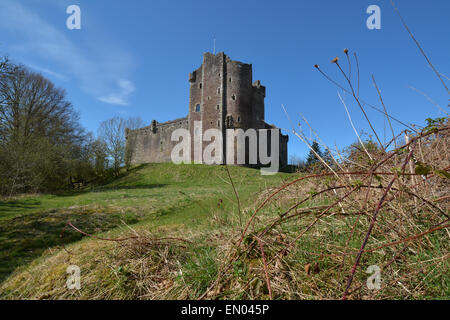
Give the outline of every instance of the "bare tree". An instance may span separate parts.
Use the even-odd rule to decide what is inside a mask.
[[[306,171],[306,163],[303,159],[296,155],[292,155],[290,158],[290,164],[294,167],[295,171],[297,171],[301,172]]]
[[[0,76],[4,75],[5,74],[6,74],[8,66],[9,66],[9,65],[8,61],[9,62],[7,57],[4,57],[0,58]]]
[[[106,143],[108,155],[112,161],[112,167],[115,175],[118,176],[120,172],[120,169],[123,164],[129,164],[130,155],[127,155],[126,148],[126,129],[135,129],[142,126],[143,122],[141,118],[132,118],[126,119],[117,116],[105,121],[100,124],[98,132],[99,137]]]

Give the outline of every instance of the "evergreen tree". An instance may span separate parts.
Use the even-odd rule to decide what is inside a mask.
[[[316,154],[320,156],[321,158],[323,155],[320,146],[316,141],[314,141],[311,146],[312,150],[310,150],[306,160],[306,165],[309,167],[314,165],[318,163],[320,163],[320,161],[317,157]],[[314,151],[314,152],[312,151],[313,149]]]

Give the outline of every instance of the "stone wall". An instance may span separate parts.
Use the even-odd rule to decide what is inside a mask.
[[[171,142],[171,135],[174,130],[182,128],[184,129],[188,129],[188,117],[162,123],[157,123],[154,119],[151,124],[152,125],[140,129],[127,131],[127,149],[131,154],[131,164],[148,163],[157,163],[170,162],[172,149],[178,142]]]

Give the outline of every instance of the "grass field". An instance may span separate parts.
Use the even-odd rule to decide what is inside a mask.
[[[151,228],[176,226],[183,226],[191,230],[204,226],[213,211],[219,209],[224,210],[234,206],[236,201],[224,167],[159,164],[138,166],[117,180],[103,186],[92,187],[76,193],[46,195],[26,196],[9,201],[0,201],[0,281],[6,278],[15,268],[25,265],[40,255],[49,248],[80,241],[85,236],[65,226],[69,221],[85,232],[96,234],[119,227],[140,223]],[[244,202],[255,193],[271,185],[279,183],[289,175],[283,174],[272,176],[261,176],[258,170],[231,166],[230,171],[235,180],[237,190]]]
[[[282,173],[272,176],[262,176],[258,170],[240,167],[228,167],[235,189],[231,183],[226,168],[222,166],[153,164],[136,167],[121,177],[102,186],[93,186],[77,193],[28,196],[0,203],[0,266],[1,270],[0,297],[8,299],[199,299],[340,299],[357,251],[367,231],[370,215],[351,213],[365,189],[344,204],[345,210],[337,206],[325,216],[321,212],[335,201],[336,194],[318,192],[334,183],[331,177],[309,179],[278,192],[279,187],[304,175]],[[402,205],[400,215],[394,207],[383,208],[370,241],[371,248],[382,245],[388,246],[363,255],[349,294],[350,299],[450,299],[449,255],[450,235],[445,228],[428,234],[413,242],[403,242],[409,237],[432,227],[441,219],[399,196]],[[383,267],[381,289],[371,290],[365,285],[369,275],[366,271],[371,264]],[[67,268],[70,264],[81,268],[81,290],[67,290]],[[408,219],[414,219],[414,229],[398,229],[393,224]],[[70,222],[82,231],[108,240],[86,236],[65,225]],[[240,245],[239,239],[248,220],[252,221]],[[260,234],[264,234],[264,250],[259,250],[257,246]],[[279,254],[291,240],[294,244],[285,256]],[[415,208],[422,216],[410,216],[411,208]],[[381,194],[375,187],[372,191],[374,197]],[[299,232],[306,234],[298,241]],[[399,239],[399,245],[390,245]]]

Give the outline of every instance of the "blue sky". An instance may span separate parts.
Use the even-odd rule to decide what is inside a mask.
[[[315,63],[343,85],[345,81],[330,62],[337,55],[346,69],[343,48],[358,52],[361,82],[361,98],[381,107],[370,77],[375,76],[389,113],[407,123],[424,124],[424,118],[444,116],[435,103],[448,113],[448,95],[401,24],[388,0],[305,1],[201,0],[190,1],[96,0],[0,0],[0,53],[27,65],[46,76],[59,86],[65,88],[70,100],[81,115],[81,122],[88,130],[96,132],[99,122],[114,116],[140,116],[148,125],[153,118],[161,122],[187,115],[189,90],[188,74],[202,64],[202,53],[213,50],[213,38],[217,38],[216,51],[223,51],[233,59],[253,64],[254,81],[258,79],[267,87],[266,106],[266,121],[288,130],[291,126],[280,105],[284,105],[296,125],[302,113],[327,144],[342,147],[356,140],[344,109],[337,95],[338,90],[313,68]],[[425,1],[397,0],[396,4],[413,32],[439,71],[446,76],[450,77],[450,18],[450,1],[441,0]],[[66,8],[73,4],[80,5],[82,30],[68,30],[66,26]],[[374,4],[381,8],[381,30],[370,30],[366,27],[367,7]],[[369,131],[361,112],[348,95],[343,95],[358,130]],[[289,154],[306,157],[307,149],[300,140],[290,134]],[[368,114],[383,140],[386,123],[382,115],[368,108]],[[394,123],[397,132],[404,128]],[[386,126],[386,140],[389,136],[389,130]]]

